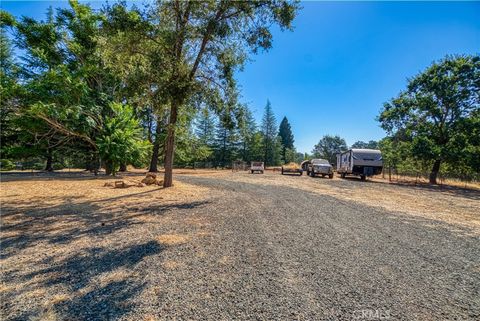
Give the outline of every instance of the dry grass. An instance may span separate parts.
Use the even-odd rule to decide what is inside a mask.
[[[190,237],[186,235],[176,234],[167,234],[165,235],[161,235],[157,237],[157,241],[162,244],[165,245],[174,245],[183,244],[187,242],[190,238]]]
[[[387,174],[385,178],[379,175],[370,179],[373,181],[381,182],[383,183],[400,185],[413,186],[424,186],[426,187],[430,186],[428,179],[421,177],[401,176],[397,176],[393,175],[390,181]],[[473,190],[480,191],[480,182],[463,182],[458,180],[452,179],[438,179],[439,185],[440,187],[451,188],[456,188]]]
[[[76,306],[80,309],[90,301],[90,295],[111,287],[127,287],[128,282],[141,284],[142,275],[131,269],[129,258],[162,251],[162,246],[183,244],[199,233],[207,233],[208,225],[203,218],[192,215],[184,218],[176,215],[176,209],[188,209],[203,205],[211,196],[210,189],[175,181],[173,187],[167,189],[157,186],[118,188],[104,187],[105,183],[123,179],[127,181],[138,181],[144,177],[145,172],[130,172],[122,177],[110,178],[81,173],[64,172],[59,174],[27,176],[23,174],[2,176],[0,186],[2,241],[0,300],[4,303],[0,312],[0,318],[22,313],[18,306],[34,319],[43,320],[63,320],[71,318],[63,314],[62,306]],[[175,232],[176,226],[182,219],[191,220],[192,224],[186,223],[192,229],[184,235]],[[79,287],[72,287],[73,282],[79,282]],[[180,262],[175,268],[181,268]]]

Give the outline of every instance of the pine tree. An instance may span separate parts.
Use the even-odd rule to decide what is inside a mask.
[[[215,164],[221,167],[225,167],[233,161],[236,157],[238,153],[238,147],[239,139],[237,131],[234,125],[230,120],[221,119],[217,124],[216,128],[215,147]]]
[[[243,106],[238,120],[238,124],[239,142],[241,150],[239,155],[243,161],[249,162],[252,161],[252,152],[254,141],[254,136],[257,130],[257,126],[254,119],[253,114],[247,106]]]
[[[279,127],[279,136],[281,140],[282,146],[282,160],[285,164],[287,161],[287,149],[294,153],[294,139],[290,124],[289,124],[288,120],[285,116],[281,122],[280,126]],[[292,158],[291,156],[290,159]]]
[[[263,146],[264,150],[264,161],[266,166],[276,165],[276,152],[277,128],[275,116],[272,109],[271,104],[269,100],[267,100],[262,121]]]
[[[200,112],[195,123],[195,133],[198,138],[202,144],[208,146],[212,146],[214,142],[215,134],[215,120],[208,109],[204,107]]]

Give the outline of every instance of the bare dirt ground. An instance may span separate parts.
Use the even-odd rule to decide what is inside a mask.
[[[480,191],[449,187],[407,186],[382,182],[286,176],[275,173],[253,175],[243,172],[192,170],[177,170],[175,186],[169,190],[154,186],[119,189],[104,187],[104,183],[118,180],[79,172],[63,172],[55,174],[7,174],[1,176],[1,252],[0,316],[7,320],[106,320],[233,319],[350,319],[370,315],[409,320],[443,319],[476,320],[480,317]],[[125,179],[141,179],[141,171],[125,174]]]

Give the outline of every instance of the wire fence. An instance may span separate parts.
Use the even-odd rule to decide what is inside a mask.
[[[414,170],[410,170],[400,169],[392,167],[384,167],[382,174],[382,178],[387,179],[391,181],[401,181],[403,180],[414,181],[419,184],[429,181],[430,171]],[[440,185],[447,185],[453,183],[457,185],[464,185],[464,187],[468,187],[471,184],[476,185],[480,185],[480,173],[456,173],[445,171],[440,171],[437,176],[437,183]]]

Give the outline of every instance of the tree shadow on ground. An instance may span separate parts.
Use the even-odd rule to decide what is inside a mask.
[[[54,200],[54,205],[39,202],[6,200],[2,205],[2,221],[0,241],[0,258],[2,262],[2,283],[6,285],[0,295],[2,319],[14,320],[47,319],[46,310],[53,311],[59,320],[113,320],[133,309],[133,298],[146,287],[140,272],[133,276],[129,273],[142,268],[147,258],[161,255],[163,248],[151,235],[142,234],[142,224],[155,223],[169,211],[190,209],[204,205],[206,201],[183,202],[163,204],[143,202],[141,197],[159,190],[155,189],[137,193],[91,201],[79,201],[72,198],[61,198]],[[63,293],[65,299],[50,299],[51,293]],[[25,307],[25,302],[31,302],[31,306]],[[116,205],[118,200],[127,201]],[[31,301],[26,301],[22,298],[29,297]]]
[[[62,201],[59,205],[44,206],[30,202],[19,201],[3,202],[2,207],[2,234],[0,238],[1,249],[0,258],[4,259],[10,255],[10,249],[14,249],[14,253],[39,242],[58,243],[65,244],[82,236],[99,236],[113,233],[137,224],[143,224],[140,218],[147,215],[162,216],[169,210],[194,208],[209,203],[205,201],[199,201],[164,204],[144,204],[140,202],[117,207],[104,207],[119,200],[146,195],[159,190],[156,189],[137,193],[112,197],[100,200],[77,202],[73,199],[63,197],[49,198],[49,201]]]
[[[24,171],[13,171],[11,172],[4,172],[0,173],[0,177],[2,182],[20,181],[32,181],[59,180],[66,180],[71,179],[80,180],[103,179],[115,179],[113,178],[121,179],[124,177],[121,175],[113,177],[114,176],[107,176],[103,174],[94,175],[94,174],[88,171],[56,172],[50,172],[42,171],[38,172]],[[137,172],[136,175],[140,175]]]
[[[63,320],[113,320],[132,310],[134,306],[131,299],[141,292],[145,286],[144,282],[139,281],[134,277],[125,274],[124,270],[130,271],[143,262],[147,257],[161,254],[163,247],[155,241],[133,245],[125,248],[117,249],[93,248],[88,250],[88,254],[74,255],[58,263],[49,263],[47,268],[41,269],[16,277],[25,282],[34,279],[38,278],[42,281],[36,283],[36,288],[54,288],[60,286],[67,289],[68,295],[63,299],[55,301],[50,305],[44,303],[44,307],[51,311],[53,310],[57,318]],[[43,319],[48,315],[46,310],[32,309],[13,319],[26,320],[34,318]],[[6,305],[14,304],[16,293],[7,293],[2,299]],[[53,275],[53,277],[44,278],[45,275]]]

